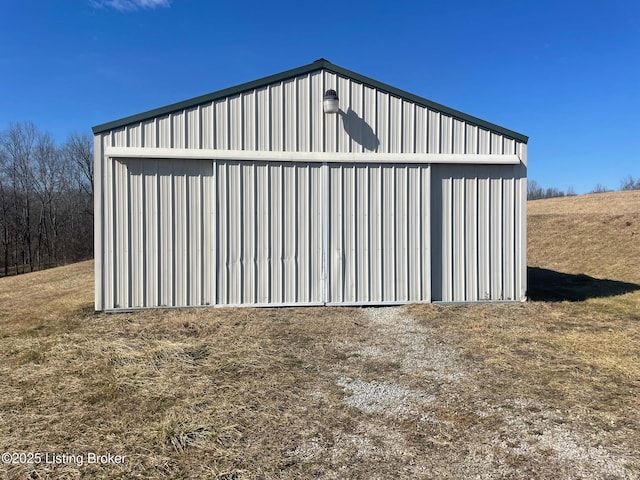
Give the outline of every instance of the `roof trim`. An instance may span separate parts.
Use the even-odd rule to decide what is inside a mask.
[[[529,142],[527,136],[454,109],[445,106],[341,67],[321,58],[312,63],[276,74],[196,97],[95,126],[91,130],[96,134],[146,120],[155,117],[167,115],[171,113],[238,94],[319,70],[325,70],[354,80],[370,87],[380,90],[423,106],[443,113],[467,122],[525,143]]]

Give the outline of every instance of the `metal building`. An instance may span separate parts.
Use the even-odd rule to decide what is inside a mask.
[[[94,127],[95,143],[95,304],[97,310],[214,305],[352,305],[430,302],[523,301],[526,293],[526,136],[386,85],[320,59],[311,64],[245,84]]]

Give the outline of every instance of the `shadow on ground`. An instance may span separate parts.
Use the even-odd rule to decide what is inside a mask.
[[[599,279],[582,274],[569,274],[536,267],[528,267],[528,288],[527,297],[534,301],[583,301],[590,298],[607,297],[629,293],[640,289],[640,285],[626,282],[604,279]]]

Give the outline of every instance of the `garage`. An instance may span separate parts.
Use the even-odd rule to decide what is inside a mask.
[[[321,59],[308,65],[217,92],[94,127],[95,143],[95,310],[204,306],[372,305],[430,302],[523,301],[526,295],[526,136],[396,89]]]

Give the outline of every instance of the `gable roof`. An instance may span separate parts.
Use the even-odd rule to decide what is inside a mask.
[[[528,142],[528,136],[519,133],[448,107],[410,93],[333,64],[322,58],[310,64],[242,84],[203,95],[102,124],[93,127],[92,132],[96,134],[171,113],[245,92],[320,70],[325,70],[352,79],[365,85],[388,93],[425,107],[451,116],[524,143]]]

